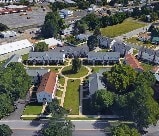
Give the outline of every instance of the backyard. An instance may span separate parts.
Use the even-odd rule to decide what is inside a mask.
[[[137,37],[132,37],[130,38],[125,40],[126,42],[138,45],[139,46],[143,46],[147,48],[155,48],[156,46],[150,43],[145,43],[141,41],[138,40]]]
[[[86,68],[83,66],[81,66],[81,68],[77,73],[73,73],[72,70],[72,66],[67,66],[69,67],[65,67],[62,71],[62,74],[70,78],[79,78],[84,76],[87,75],[88,71],[87,68]]]
[[[141,65],[145,71],[151,71],[154,66],[152,64],[142,63],[141,64]]]
[[[79,90],[80,80],[68,80],[67,86],[66,91],[67,89],[66,95],[64,101],[64,108],[68,109],[70,110],[70,114],[74,115],[78,115],[79,113]]]
[[[123,22],[123,23],[111,26],[109,26],[105,28],[101,28],[101,31],[102,35],[110,37],[115,37],[126,33],[131,31],[145,26],[145,24],[143,23],[137,22],[139,21],[134,20],[131,18],[128,19]]]
[[[23,112],[23,115],[39,115],[41,113],[42,109],[42,104],[40,103],[41,104],[37,103],[32,103],[28,104],[25,108]]]

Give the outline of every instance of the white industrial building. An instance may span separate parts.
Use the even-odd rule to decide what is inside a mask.
[[[15,54],[22,55],[29,53],[33,48],[32,43],[31,43],[26,39],[24,40],[18,41],[10,43],[5,43],[7,44],[0,45],[0,61],[10,58],[11,56]]]
[[[61,40],[58,40],[54,38],[49,38],[44,40],[38,41],[40,42],[44,42],[49,45],[47,46],[50,48],[52,48],[58,45],[61,46],[63,46],[63,42],[62,44]]]
[[[18,34],[14,31],[2,31],[4,32],[0,32],[0,37],[5,38],[14,37]]]

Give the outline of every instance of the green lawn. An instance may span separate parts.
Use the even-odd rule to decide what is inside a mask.
[[[115,37],[126,33],[139,28],[142,27],[146,26],[144,25],[146,24],[140,23],[130,18],[126,20],[123,22],[123,23],[111,26],[109,26],[105,28],[101,28],[101,31],[102,35],[110,37]]]
[[[147,48],[155,48],[156,46],[150,43],[145,43],[141,41],[138,40],[137,37],[132,37],[130,38],[125,40],[125,41],[130,43],[137,44],[139,46],[145,46]]]
[[[152,70],[152,69],[154,66],[150,64],[142,63],[141,64],[141,65],[145,71],[149,71]]]
[[[59,90],[56,91],[56,96],[61,97],[63,92]]]
[[[30,54],[26,54],[22,55],[22,57],[23,62],[24,60],[28,60],[28,55]]]
[[[73,73],[71,69],[72,69],[72,66],[67,66],[69,67],[65,67],[62,71],[62,74],[70,78],[79,78],[86,75],[88,72],[87,67],[86,69],[83,65],[81,68],[78,73]]]
[[[64,86],[65,80],[65,78],[61,76],[59,76],[58,80],[61,85]]]
[[[71,110],[70,114],[75,115],[79,114],[79,90],[80,80],[68,80],[67,86],[66,90],[67,89],[64,101],[64,108],[68,109],[72,109]]]
[[[23,115],[39,115],[41,112],[42,108],[42,104],[34,103],[30,103],[32,104],[28,104],[25,108],[23,112]]]

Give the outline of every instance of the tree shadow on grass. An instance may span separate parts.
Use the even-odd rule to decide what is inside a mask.
[[[71,69],[70,70],[62,71],[63,76],[64,75],[68,75],[75,74]]]

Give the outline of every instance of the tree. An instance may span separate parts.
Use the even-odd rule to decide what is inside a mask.
[[[0,126],[0,136],[11,136],[13,132],[12,131],[9,127],[8,125],[3,124],[1,125]]]
[[[91,35],[90,37],[89,35],[87,42],[87,46],[88,46],[90,51],[94,50],[94,48],[98,46],[98,40],[96,36],[95,35]]]
[[[141,136],[137,129],[135,128],[130,127],[127,125],[122,124],[116,127],[113,127],[111,130],[112,136]]]
[[[47,111],[47,112],[51,113],[52,117],[47,125],[43,127],[45,128],[42,128],[42,134],[45,136],[72,136],[72,133],[74,126],[70,120],[65,119],[65,115],[69,114],[68,113],[68,111],[63,108],[64,107],[59,106],[58,100],[54,99],[56,100],[52,100],[54,101],[50,103],[49,104],[46,109]]]
[[[125,92],[129,90],[127,89],[131,89],[130,86],[131,88],[134,82],[136,77],[136,73],[130,66],[124,65],[118,64],[120,65],[115,65],[112,67],[110,72],[105,72],[104,75],[105,78],[108,83],[109,84],[119,93]]]
[[[131,116],[134,121],[137,125],[138,129],[141,130],[145,127],[146,128],[151,124],[156,124],[159,116],[159,106],[157,102],[153,99],[153,92],[152,88],[145,83],[142,84],[144,85],[138,86],[137,86],[135,90],[133,95],[129,101],[129,107],[131,111]]]
[[[81,62],[79,58],[74,58],[72,61],[72,72],[76,73],[80,70],[81,66]]]
[[[85,22],[81,20],[77,21],[76,20],[74,27],[74,32],[73,30],[74,35],[76,35],[80,34],[85,33],[87,26]]]
[[[9,28],[5,25],[1,23],[0,24],[0,31],[4,31],[8,29]]]
[[[47,125],[46,124],[45,128],[42,129],[42,134],[45,136],[72,136],[72,132],[74,127],[72,123],[70,122],[72,121],[67,120],[63,120],[59,121],[52,119],[51,119]]]
[[[13,100],[17,100],[19,98],[24,98],[26,96],[26,92],[27,92],[31,83],[31,80],[29,76],[27,75],[26,70],[23,65],[23,64],[15,62],[13,62],[9,64],[7,68],[3,69],[0,69],[0,76],[1,78],[0,83],[1,89],[5,90],[6,93],[7,91],[10,95],[12,99]]]
[[[63,117],[68,114],[68,111],[62,107],[58,105],[60,104],[59,103],[57,99],[54,99],[51,103],[50,102],[46,108],[46,112],[45,110],[46,113],[51,113],[52,117],[55,118],[59,118]]]
[[[44,42],[40,42],[36,44],[35,43],[34,51],[37,52],[41,52],[48,51],[48,44],[47,44]]]
[[[101,33],[100,28],[96,27],[98,28],[95,28],[93,35],[97,36],[100,35],[101,35]]]
[[[95,92],[96,93],[92,95],[92,105],[94,106],[96,110],[100,111],[104,110],[109,107],[112,106],[113,102],[114,104],[114,94],[112,92],[105,90],[99,90]]]
[[[57,37],[58,33],[65,28],[65,25],[63,24],[64,22],[60,17],[57,11],[53,11],[55,12],[51,12],[47,13],[46,17],[45,15],[45,20],[43,25],[41,31],[42,36],[46,38],[55,37]]]
[[[0,96],[0,118],[1,118],[7,115],[12,112],[13,112],[14,108],[13,106],[13,102],[9,96],[9,95],[5,93],[1,93]],[[1,127],[0,130],[1,132]]]

